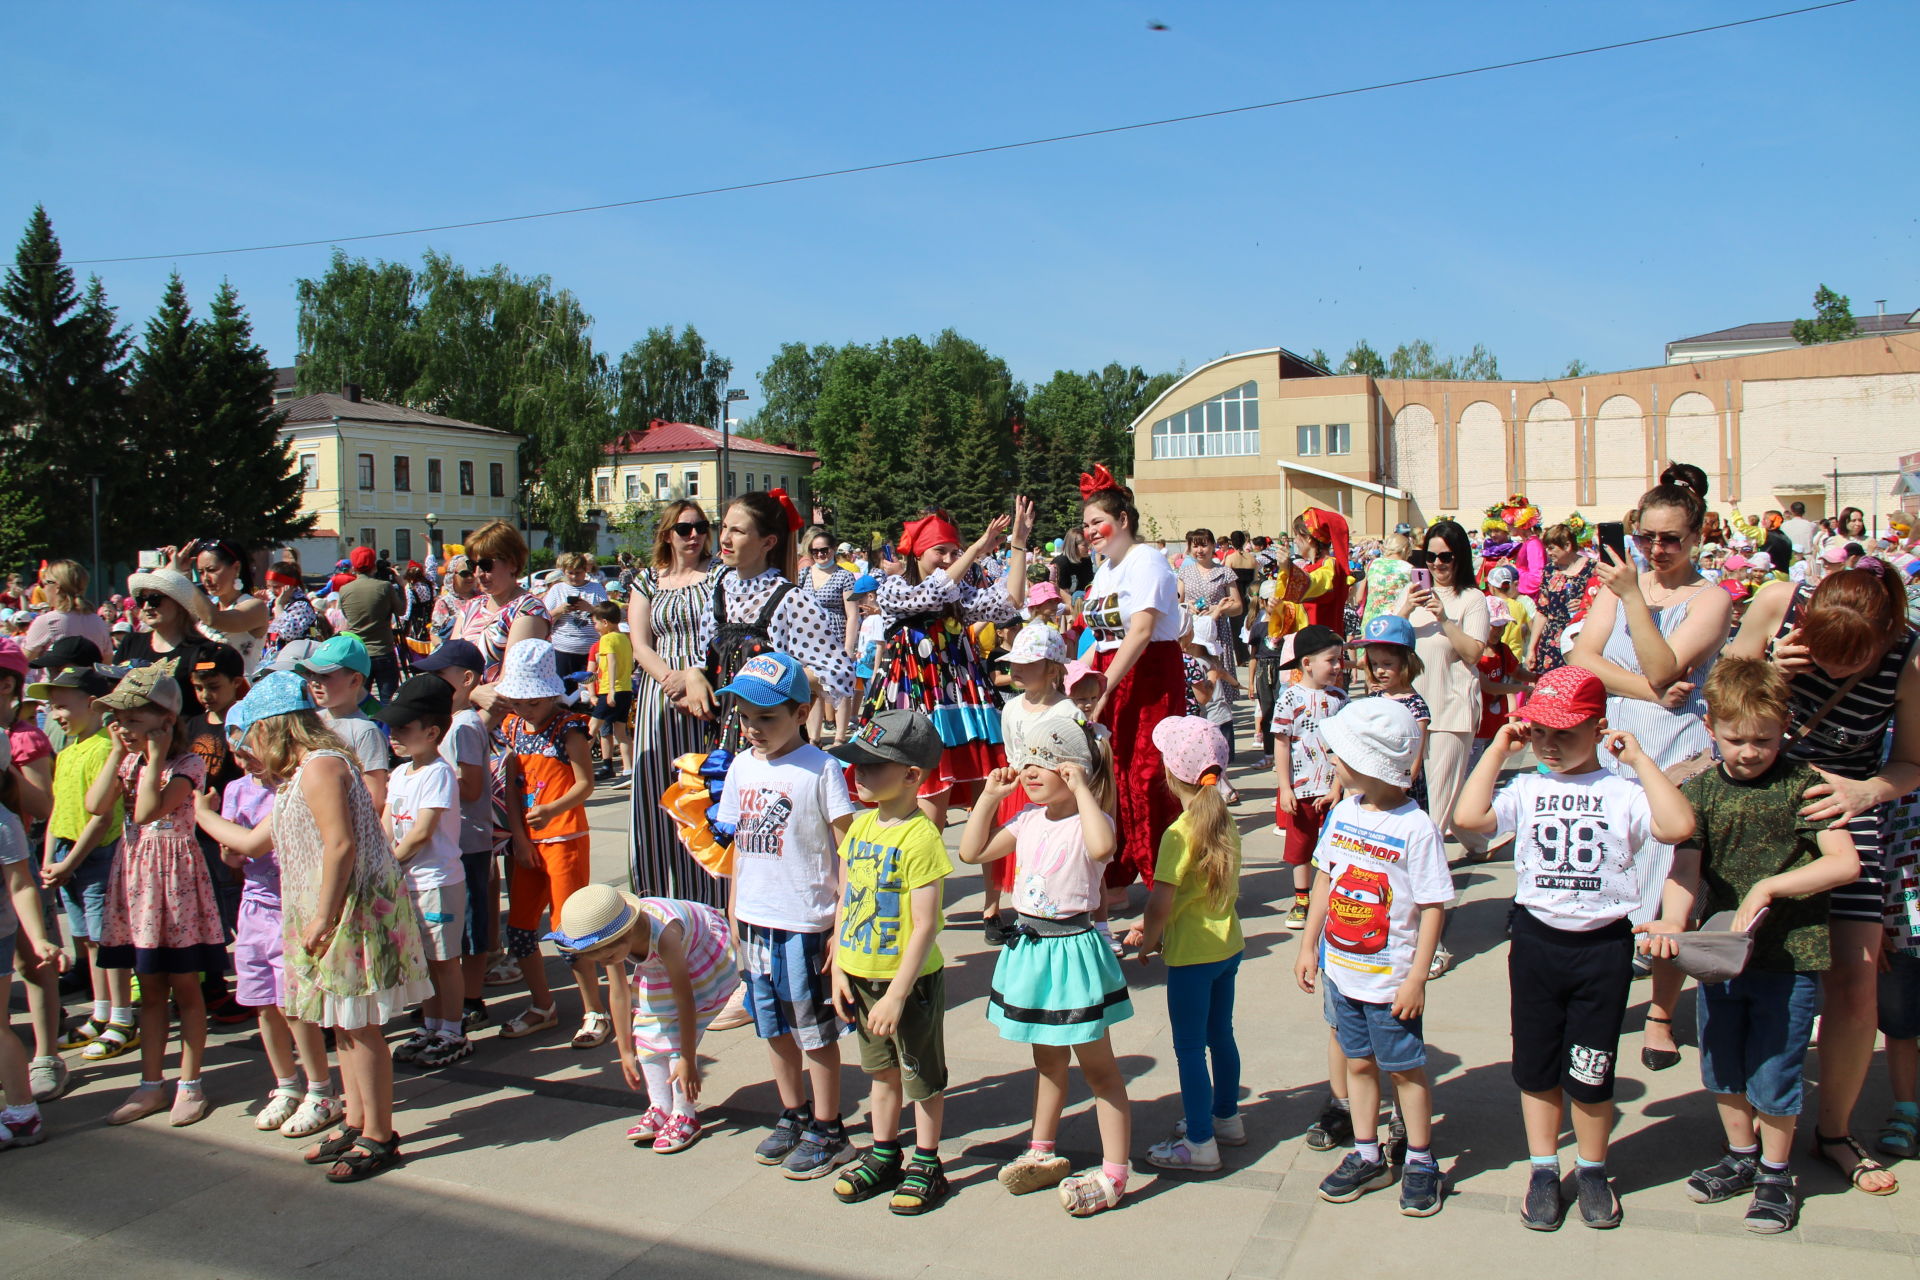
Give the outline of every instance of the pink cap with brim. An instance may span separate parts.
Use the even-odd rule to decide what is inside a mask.
[[[1095,668],[1091,662],[1083,659],[1077,659],[1066,664],[1063,679],[1063,687],[1070,694],[1077,684],[1089,677],[1099,680],[1104,689],[1106,683],[1104,674]]]

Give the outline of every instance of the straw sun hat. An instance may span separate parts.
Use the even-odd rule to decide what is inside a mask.
[[[602,884],[592,884],[575,891],[565,901],[554,930],[544,936],[564,953],[575,954],[599,949],[623,938],[638,924],[642,913],[640,899],[633,894]]]

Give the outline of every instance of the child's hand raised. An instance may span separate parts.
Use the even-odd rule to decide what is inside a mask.
[[[1649,759],[1633,734],[1623,730],[1613,730],[1605,732],[1603,740],[1605,746],[1622,764],[1635,768]]]
[[[1069,761],[1060,764],[1056,771],[1062,780],[1077,797],[1087,791],[1089,785],[1086,770],[1077,763]]]
[[[993,769],[982,784],[982,797],[996,801],[1012,793],[1019,786],[1019,776],[1016,770],[1005,766]]]
[[[1517,719],[1510,719],[1499,727],[1490,745],[1489,751],[1508,756],[1517,754],[1527,746],[1530,735],[1530,728],[1528,722]]]

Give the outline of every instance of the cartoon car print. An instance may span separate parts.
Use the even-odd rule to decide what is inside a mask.
[[[1351,954],[1370,955],[1382,951],[1388,943],[1391,888],[1385,873],[1350,865],[1332,885],[1325,928],[1326,941],[1331,946]]]

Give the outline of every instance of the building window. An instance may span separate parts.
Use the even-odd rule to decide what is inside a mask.
[[[472,461],[463,460],[458,463],[459,492],[463,496],[474,496],[475,490],[474,465]]]
[[[1317,424],[1302,424],[1297,427],[1297,455],[1301,457],[1318,456],[1321,451],[1321,427]]]
[[[395,492],[409,492],[411,488],[410,479],[410,457],[403,455],[398,455],[394,458],[393,467],[393,487]]]
[[[358,486],[361,491],[368,492],[373,491],[375,478],[373,454],[358,454]]]
[[[700,473],[697,468],[688,468],[683,471],[684,483],[684,496],[688,498],[697,498],[699,494],[699,485]]]
[[[787,490],[791,496],[792,490],[787,476],[783,474],[779,478],[779,484],[781,488]]]
[[[443,492],[442,463],[439,458],[429,458],[427,462],[427,492],[437,494]]]
[[[398,565],[403,566],[413,558],[411,541],[411,530],[406,527],[400,527],[395,530],[394,551],[394,559]]]
[[[755,492],[754,474],[750,472],[745,474],[745,492]]]
[[[611,477],[603,475],[595,478],[595,500],[602,503],[610,502],[611,498]]]
[[[1256,455],[1260,454],[1257,385],[1251,381],[1155,423],[1152,428],[1152,452],[1155,459]]]
[[[625,500],[629,502],[637,501],[640,497],[640,482],[637,474],[629,473],[624,477],[625,483]]]
[[[1330,455],[1350,454],[1352,450],[1350,424],[1342,423],[1333,423],[1326,426],[1326,452]]]
[[[762,474],[763,488],[769,492],[775,487],[773,483],[773,477],[769,474]]]
[[[299,456],[299,464],[302,480],[302,488],[306,490],[317,490],[319,486],[317,470],[317,455],[312,453],[304,453]]]
[[[504,463],[495,462],[489,464],[490,491],[491,497],[505,497],[504,468]]]
[[[663,470],[655,472],[654,485],[654,492],[656,497],[664,500],[671,496],[671,490],[669,473]]]
[[[378,537],[377,530],[371,527],[363,527],[360,531],[359,545],[373,548],[377,546]]]
[[[727,475],[727,495],[730,499],[737,491],[737,473],[730,470]]]

